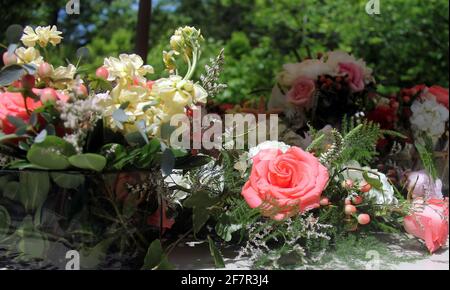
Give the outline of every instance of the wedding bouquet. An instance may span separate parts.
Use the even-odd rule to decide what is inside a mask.
[[[104,65],[93,74],[86,74],[78,68],[87,53],[86,49],[79,49],[76,63],[56,67],[46,61],[48,52],[62,41],[62,36],[55,26],[20,29],[9,29],[11,42],[3,56],[5,65],[0,72],[0,250],[5,253],[10,265],[15,261],[41,261],[40,267],[64,268],[64,256],[55,259],[52,254],[75,249],[80,251],[83,268],[114,267],[114,259],[124,263],[123,267],[145,267],[144,257],[151,242],[173,225],[180,196],[175,194],[169,177],[174,169],[192,170],[209,162],[209,157],[170,146],[171,118],[177,114],[188,115],[194,107],[205,104],[208,96],[218,91],[222,85],[216,84],[218,72],[210,69],[202,78],[202,84],[191,80],[201,55],[202,34],[193,27],[178,28],[170,40],[171,51],[162,53],[169,77],[150,80],[153,69],[134,53],[105,58]],[[135,264],[117,258],[115,253],[141,259]],[[179,66],[186,63],[187,69],[182,76]]]

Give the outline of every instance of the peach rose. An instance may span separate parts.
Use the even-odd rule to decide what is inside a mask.
[[[449,215],[448,200],[434,199],[427,200],[426,202],[422,199],[416,199],[413,204],[413,213],[410,215],[404,218],[404,227],[407,232],[425,241],[427,247],[431,253],[435,252],[439,248],[446,245],[449,231],[448,216]]]
[[[311,108],[313,101],[313,96],[315,89],[315,83],[312,79],[304,77],[299,77],[294,83],[291,89],[287,94],[287,101],[295,106],[307,108]]]
[[[350,87],[353,92],[359,92],[363,90],[365,86],[364,81],[364,72],[362,68],[358,65],[354,63],[350,62],[346,63],[339,63],[339,72],[344,74],[347,75],[347,79]]]
[[[428,93],[434,96],[435,96],[437,102],[441,104],[447,108],[448,110],[449,108],[449,90],[440,86],[433,86],[429,88],[428,89]]]
[[[26,105],[23,97],[21,93],[5,92],[0,94],[0,122],[3,126],[2,129],[5,134],[10,134],[14,133],[16,129],[14,125],[9,122],[6,116],[13,116],[21,119],[28,122],[30,116],[27,112],[26,107],[31,111],[33,111],[43,105],[40,101],[36,101],[30,98],[26,98]]]
[[[277,220],[281,220],[285,218],[320,206],[320,196],[326,185],[329,178],[327,169],[319,163],[318,159],[311,154],[304,151],[298,147],[291,147],[284,153],[279,149],[266,149],[259,152],[253,159],[253,166],[249,180],[244,186],[242,190],[242,194],[248,204],[252,208],[260,207],[263,214]]]

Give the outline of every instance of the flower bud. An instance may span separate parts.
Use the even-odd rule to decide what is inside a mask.
[[[46,88],[42,90],[41,89],[40,95],[40,99],[42,103],[49,102],[54,102],[56,101],[58,97],[56,91],[52,88]]]
[[[86,96],[88,95],[88,91],[85,85],[83,84],[79,84],[75,86],[74,91],[76,95],[82,96]]]
[[[8,51],[7,51],[3,53],[3,62],[5,65],[6,66],[10,65],[18,63],[17,62],[17,56],[13,53],[8,53]]]
[[[107,79],[109,75],[109,73],[107,69],[108,68],[106,68],[102,66],[102,67],[97,68],[96,72],[96,76],[103,79]]]
[[[43,78],[47,78],[50,77],[53,71],[53,70],[52,66],[48,63],[47,62],[43,62],[43,63],[39,65],[38,72],[39,77]]]
[[[353,180],[349,179],[347,179],[343,181],[341,185],[342,187],[346,189],[350,189],[352,188],[354,184]]]
[[[35,77],[33,75],[27,74],[28,75],[24,75],[21,80],[21,84],[24,89],[31,89],[35,87]]]

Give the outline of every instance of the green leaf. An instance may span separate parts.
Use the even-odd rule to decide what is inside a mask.
[[[199,207],[194,207],[193,210],[193,226],[194,234],[197,234],[203,227],[209,219],[210,217],[209,211],[205,208]]]
[[[36,229],[33,224],[32,217],[29,215],[24,218],[24,219],[20,228],[16,232],[17,236],[21,238],[17,244],[17,250],[26,258],[32,258],[30,259],[38,258],[42,259],[48,247],[48,242],[45,236]]]
[[[46,172],[21,172],[19,180],[20,185],[18,198],[28,212],[33,212],[43,204],[47,198],[50,189],[50,185],[49,174]]]
[[[11,222],[11,218],[6,208],[0,205],[0,239],[1,239],[6,236],[7,236]]]
[[[7,183],[3,189],[3,196],[12,200],[18,200],[17,195],[19,191],[20,185],[20,183],[16,181],[11,181]]]
[[[169,262],[166,254],[164,254],[161,244],[160,240],[156,240],[151,243],[149,247],[146,255],[144,259],[144,264],[142,268],[144,270],[167,270],[175,268]]]
[[[165,140],[169,140],[171,135],[177,128],[177,127],[169,125],[171,124],[169,123],[163,123],[161,126],[161,138]]]
[[[69,158],[69,162],[72,166],[83,169],[92,170],[99,172],[103,170],[106,165],[107,159],[103,156],[98,154],[88,153],[84,154],[74,155]]]
[[[161,170],[164,176],[167,176],[171,174],[174,168],[175,164],[175,157],[172,151],[168,148],[165,150],[164,150],[161,161]]]
[[[417,142],[415,144],[416,147],[422,162],[424,168],[430,176],[434,179],[436,179],[438,175],[436,167],[433,160],[433,155],[431,151],[432,150],[427,149],[427,147]]]
[[[366,182],[371,185],[374,189],[382,191],[383,187],[383,183],[378,179],[376,178],[372,178],[367,174],[369,173],[365,171],[363,174],[363,177]]]
[[[56,136],[47,136],[43,142],[33,144],[27,154],[27,158],[32,164],[49,169],[58,170],[62,170],[68,168],[70,164],[67,158],[77,153],[76,152],[75,148],[69,143],[63,139]]]
[[[8,41],[8,43],[18,43],[20,40],[22,36],[23,32],[23,28],[21,25],[17,24],[12,24],[7,28],[5,33]]]
[[[13,116],[9,115],[8,114],[7,119],[8,121],[17,128],[27,126],[27,125],[23,119]]]
[[[93,247],[89,248],[85,247],[80,252],[80,268],[92,270],[97,268],[99,264],[105,260],[107,253],[107,251],[114,240],[113,238],[106,238],[97,244]]]
[[[0,69],[0,86],[7,86],[11,84],[15,81],[19,80],[22,76],[26,74],[26,71],[21,65],[15,64],[4,67],[1,71]]]
[[[50,175],[52,179],[59,187],[67,189],[75,189],[77,188],[85,182],[85,178],[84,175],[80,174],[71,173],[69,174],[65,173],[51,172]]]
[[[208,240],[210,252],[212,257],[213,257],[216,268],[225,268],[225,264],[222,255],[219,250],[216,246],[214,242],[208,234]]]
[[[11,139],[15,139],[19,137],[18,135],[14,134],[6,134],[8,135],[2,134],[0,132],[0,142],[6,141]]]

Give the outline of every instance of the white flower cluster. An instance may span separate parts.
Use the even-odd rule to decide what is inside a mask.
[[[64,123],[64,127],[72,130],[72,134],[65,134],[64,139],[73,145],[78,152],[82,152],[82,149],[87,133],[93,129],[97,121],[101,119],[102,117],[103,108],[99,104],[99,96],[91,95],[85,99],[77,99],[72,102],[66,102],[58,101],[57,103],[60,113],[61,111],[60,118]]]
[[[445,132],[445,124],[449,119],[449,112],[447,108],[437,102],[435,98],[432,97],[425,100],[417,100],[413,103],[411,107],[412,115],[410,119],[411,124],[416,138],[420,138],[423,134],[425,134],[432,138],[433,141],[437,141]]]
[[[385,174],[377,171],[379,170],[366,167],[361,167],[359,163],[355,161],[351,161],[344,167],[348,168],[342,173],[345,178],[353,180],[353,182],[357,183],[361,183],[365,181],[363,174],[366,171],[368,177],[379,180],[383,184],[381,189],[372,188],[369,192],[365,193],[365,196],[372,200],[375,204],[380,205],[394,205],[398,203],[398,201],[394,195],[394,189]]]

